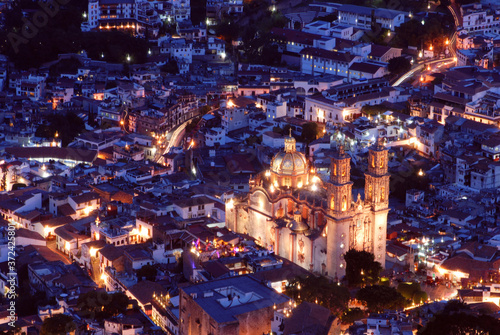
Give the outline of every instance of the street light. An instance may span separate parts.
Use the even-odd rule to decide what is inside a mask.
[[[129,62],[131,61],[131,57],[128,53],[126,58],[127,60],[127,62]]]

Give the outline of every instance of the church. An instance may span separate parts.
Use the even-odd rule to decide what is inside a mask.
[[[232,199],[226,203],[226,226],[235,232],[248,234],[256,239],[256,243],[293,262],[308,270],[339,280],[345,275],[345,265],[344,254],[350,249],[369,251],[375,255],[375,260],[385,265],[389,185],[388,160],[388,151],[380,138],[370,149],[368,156],[368,167],[365,177],[364,200],[359,194],[353,199],[352,190],[353,183],[350,179],[350,156],[340,147],[331,159],[329,180],[320,180],[304,155],[296,150],[296,140],[291,136],[285,139],[285,148],[273,157],[269,170],[263,171],[249,180],[250,192],[244,197]]]

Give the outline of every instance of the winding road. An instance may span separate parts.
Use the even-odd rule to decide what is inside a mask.
[[[392,86],[395,87],[399,86],[401,84],[406,80],[416,74],[418,71],[425,70],[427,65],[433,65],[441,63],[445,64],[446,63],[453,62],[455,61],[454,57],[450,57],[446,58],[435,60],[428,61],[417,65],[409,71],[407,72],[398,79]]]

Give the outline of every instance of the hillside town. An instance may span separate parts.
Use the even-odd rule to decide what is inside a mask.
[[[393,1],[207,0],[90,0],[80,3],[58,0],[37,2],[7,0],[0,3],[1,48],[0,55],[0,330],[1,334],[148,335],[228,334],[255,335],[356,335],[465,334],[500,334],[500,209],[500,114],[500,5],[495,1]]]

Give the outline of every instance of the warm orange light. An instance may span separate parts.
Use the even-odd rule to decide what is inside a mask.
[[[122,119],[120,122],[120,125],[124,125],[124,121]]]
[[[433,46],[431,45],[429,48],[430,52],[431,51],[433,50]]]
[[[449,41],[450,40],[446,39],[445,44],[448,45],[449,45]]]

